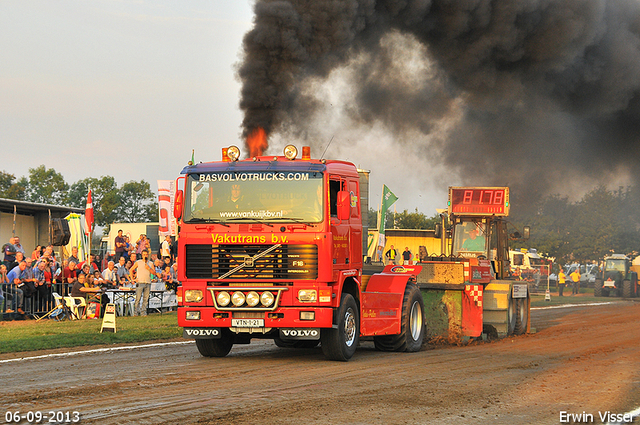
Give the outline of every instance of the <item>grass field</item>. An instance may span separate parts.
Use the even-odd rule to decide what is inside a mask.
[[[117,317],[116,322],[116,333],[108,332],[100,333],[102,320],[79,320],[59,322],[46,319],[38,322],[34,320],[22,321],[0,321],[0,354],[18,352],[81,346],[139,342],[153,340],[159,340],[176,338],[182,336],[182,330],[178,326],[175,312],[162,314],[156,314],[140,317]]]

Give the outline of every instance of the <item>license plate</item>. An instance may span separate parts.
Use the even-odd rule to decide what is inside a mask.
[[[232,319],[232,327],[249,328],[257,328],[264,327],[264,319]]]

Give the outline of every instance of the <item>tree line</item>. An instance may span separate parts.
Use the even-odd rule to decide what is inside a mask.
[[[556,258],[560,261],[573,261],[596,260],[614,252],[636,256],[640,248],[640,186],[621,187],[614,191],[598,186],[583,196],[580,200],[572,202],[566,197],[558,195],[537,196],[525,198],[516,192],[511,193],[511,213],[509,220],[514,229],[521,230],[526,225],[531,226],[531,238],[526,241],[516,241],[512,243],[513,248],[536,248],[540,254]],[[147,181],[129,181],[119,187],[112,176],[88,177],[69,185],[62,175],[51,168],[41,166],[29,169],[29,175],[18,178],[4,171],[0,171],[0,197],[46,204],[61,205],[84,208],[88,191],[91,187],[95,223],[101,227],[115,222],[149,222],[158,221],[158,209],[157,198]],[[435,229],[435,225],[441,221],[438,214],[427,216],[416,209],[412,213],[407,210],[394,214],[390,210],[385,213],[385,229]],[[377,210],[369,209],[369,230],[377,227]]]
[[[626,254],[635,257],[640,249],[640,186],[621,187],[617,190],[609,190],[602,186],[598,186],[587,193],[580,200],[572,202],[566,197],[558,195],[543,196],[521,205],[512,197],[511,221],[520,229],[525,225],[531,226],[531,238],[527,241],[518,241],[515,246],[537,248],[538,252],[565,262],[572,261],[598,260],[612,253]]]
[[[126,182],[119,187],[112,176],[104,176],[97,178],[89,177],[70,184],[66,182],[63,176],[52,168],[47,169],[44,165],[34,168],[29,168],[29,175],[18,178],[14,175],[0,170],[0,197],[10,199],[55,205],[62,205],[85,209],[89,187],[92,191],[92,203],[94,211],[94,218],[96,225],[105,226],[114,222],[151,222],[158,221],[158,206],[156,194],[151,191],[150,184],[143,180]]]
[[[609,190],[602,186],[598,186],[587,193],[579,200],[571,202],[568,198],[556,194],[543,196],[519,195],[516,191],[511,192],[510,231],[522,231],[524,225],[531,227],[531,237],[527,240],[518,240],[510,242],[512,249],[527,248],[536,248],[539,254],[556,259],[560,262],[598,260],[612,253],[619,253],[636,257],[640,248],[640,186],[621,187],[617,190]],[[441,221],[437,213],[429,217],[417,210],[413,212],[405,211],[394,215],[390,210],[385,213],[385,228],[414,229],[433,229]],[[377,211],[369,208],[368,229],[377,229]]]
[[[422,230],[429,229],[435,229],[435,225],[440,222],[440,218],[438,214],[428,217],[416,209],[412,213],[405,209],[404,211],[395,214],[391,211],[387,211],[385,215],[385,229],[418,229]],[[374,230],[377,228],[378,212],[370,207],[368,215],[368,222],[369,230]]]

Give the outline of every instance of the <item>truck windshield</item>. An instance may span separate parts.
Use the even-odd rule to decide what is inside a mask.
[[[188,176],[185,191],[185,222],[232,222],[236,221],[249,222],[290,221],[315,223],[322,221],[325,203],[323,193],[323,174],[319,172],[304,172],[268,171],[250,172],[229,172],[193,174]]]
[[[606,261],[606,265],[605,270],[612,271],[617,271],[624,272],[625,270],[625,260],[623,259],[610,259]]]
[[[541,266],[545,264],[541,258],[529,257],[531,266]]]

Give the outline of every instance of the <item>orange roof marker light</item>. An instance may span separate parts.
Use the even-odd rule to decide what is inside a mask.
[[[302,160],[304,160],[308,161],[311,159],[310,150],[310,146],[303,146],[302,151]]]

